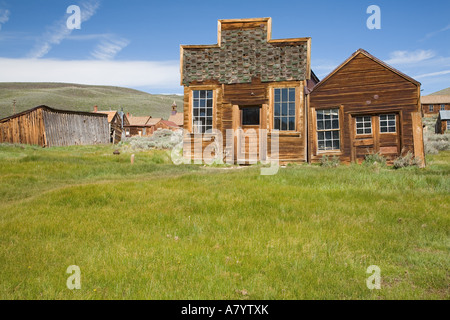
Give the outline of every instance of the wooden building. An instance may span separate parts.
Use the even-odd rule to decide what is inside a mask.
[[[309,158],[311,162],[318,162],[324,155],[331,156],[338,156],[342,162],[361,162],[368,153],[379,153],[391,160],[410,151],[417,157],[424,160],[424,153],[420,98],[420,83],[390,66],[361,49],[360,49],[319,83],[315,86],[310,95],[309,118]]]
[[[234,160],[241,163],[249,159],[249,146],[256,147],[258,161],[270,158],[273,130],[279,130],[279,158],[281,162],[307,162],[307,109],[305,93],[307,87],[314,86],[307,81],[316,81],[311,77],[310,60],[311,38],[279,39],[275,40],[271,38],[271,18],[258,18],[256,19],[218,20],[218,43],[213,45],[181,45],[181,83],[184,87],[184,129],[190,133],[185,139],[185,156],[189,149],[195,160],[202,157],[194,146],[193,139],[196,132],[202,133],[214,129],[222,132],[224,154],[233,156]],[[231,130],[235,133],[232,144],[226,141],[227,130]],[[267,139],[260,139],[260,129],[267,130]],[[202,150],[212,142],[205,138]],[[247,137],[256,132],[256,141]]]
[[[423,117],[429,117],[438,116],[439,112],[441,111],[450,110],[450,95],[427,95],[429,96],[425,96],[421,97],[422,113]]]
[[[94,105],[94,113],[106,114],[107,116],[109,126],[110,138],[110,142],[114,144],[119,143],[122,139],[123,134],[124,136],[124,126],[129,126],[129,121],[127,117],[123,112],[119,111],[98,111],[98,107]]]
[[[127,137],[140,136],[147,136],[151,134],[150,131],[152,125],[154,125],[154,120],[158,121],[161,119],[155,119],[151,121],[150,122],[151,116],[139,117],[133,116],[129,114],[127,114],[128,124],[124,126],[125,132],[125,136]]]
[[[441,111],[440,111],[438,116],[435,128],[436,128],[436,133],[439,134],[443,134],[447,132],[450,132],[450,110],[443,110]]]
[[[107,115],[93,113],[58,110],[45,106],[39,106],[34,108],[11,116],[0,120],[0,143],[11,143],[37,145],[44,147],[79,145],[107,144],[109,141],[109,133],[108,128]]]

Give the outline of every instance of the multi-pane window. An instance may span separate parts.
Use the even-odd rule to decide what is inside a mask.
[[[317,125],[318,147],[318,151],[336,150],[340,150],[340,136],[339,113],[339,109],[330,109],[326,110],[316,110]]]
[[[274,129],[285,131],[295,131],[295,109],[296,101],[295,88],[280,88],[278,89],[274,89]]]
[[[383,133],[395,133],[396,131],[396,115],[394,114],[390,114],[386,115],[380,115],[380,132]]]
[[[445,110],[445,104],[441,104],[440,110],[443,111]]]
[[[356,131],[357,135],[373,134],[372,133],[372,117],[370,116],[363,116],[359,117],[356,117]]]
[[[212,130],[213,120],[213,90],[194,90],[193,93],[193,123],[194,133],[204,133],[208,130]]]
[[[450,130],[450,120],[447,120],[447,130]]]
[[[433,112],[434,111],[434,107],[435,106],[431,105],[429,107],[429,112]]]

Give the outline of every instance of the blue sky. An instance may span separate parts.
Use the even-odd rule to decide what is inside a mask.
[[[25,81],[45,81],[124,86],[154,93],[182,93],[179,71],[179,44],[217,44],[217,19],[272,17],[272,35],[273,39],[282,38],[312,37],[312,68],[321,79],[358,49],[362,48],[421,82],[424,95],[450,87],[450,1],[435,0],[421,1],[411,0],[381,1],[375,0],[342,1],[330,0],[314,1],[254,0],[200,1],[91,0],[0,0],[0,82]],[[82,22],[80,30],[67,30],[66,21],[69,16],[66,11],[70,5],[77,5],[81,8]],[[365,26],[370,14],[365,13],[369,5],[378,5],[381,10],[381,30],[370,30]]]

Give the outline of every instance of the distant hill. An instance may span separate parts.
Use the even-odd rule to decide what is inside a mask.
[[[136,116],[144,116],[161,117],[165,119],[169,118],[173,102],[176,101],[179,113],[183,111],[183,97],[176,95],[155,95],[132,89],[108,86],[94,86],[74,84],[58,83],[0,83],[0,119],[9,116],[13,114],[13,100],[16,99],[16,112],[20,112],[41,105],[46,105],[58,109],[78,111],[92,111],[94,105],[97,105],[99,110],[119,110],[123,108],[124,112],[128,112]]]
[[[450,87],[445,89],[444,89],[434,93],[430,94],[431,95],[450,95]]]

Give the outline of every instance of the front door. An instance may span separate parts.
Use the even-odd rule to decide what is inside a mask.
[[[390,114],[364,115],[356,115],[352,116],[353,139],[352,146],[352,161],[360,162],[364,160],[365,155],[373,153],[379,153],[389,160],[393,160],[400,155],[400,136],[399,115],[395,113]]]
[[[240,118],[240,124],[237,136],[237,159],[239,163],[244,163],[255,164],[259,159],[259,137],[261,125],[261,105],[256,106],[242,106],[239,108]]]

